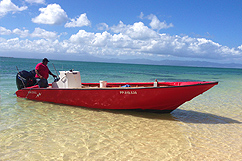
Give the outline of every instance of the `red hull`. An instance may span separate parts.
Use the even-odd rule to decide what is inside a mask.
[[[153,83],[108,83],[108,88],[99,88],[97,83],[81,83],[85,86],[88,86],[88,88],[68,89],[70,88],[39,88],[35,86],[28,88],[24,88],[16,92],[17,97],[26,98],[32,100],[48,102],[77,106],[87,107],[91,108],[108,109],[132,109],[153,110],[170,111],[174,110],[182,104],[190,100],[208,90],[214,86],[218,84],[218,82],[160,82],[157,87],[152,87]],[[117,87],[126,84],[132,85],[130,87]]]

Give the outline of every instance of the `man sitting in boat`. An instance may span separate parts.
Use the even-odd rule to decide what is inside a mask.
[[[54,78],[57,77],[57,76],[52,73],[49,69],[47,65],[49,61],[47,58],[44,58],[41,63],[38,63],[35,68],[36,75],[35,76],[35,77],[40,88],[44,88],[48,87],[48,82],[47,80],[49,76],[49,74],[53,76]]]

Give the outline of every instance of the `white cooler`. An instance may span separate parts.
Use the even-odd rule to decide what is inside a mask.
[[[52,88],[77,88],[82,86],[81,83],[81,79],[80,72],[78,71],[59,71],[60,73],[59,78],[60,78],[57,82],[53,82],[52,84]]]

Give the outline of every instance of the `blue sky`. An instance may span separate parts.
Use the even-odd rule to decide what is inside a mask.
[[[157,60],[206,61],[220,63],[237,63],[242,64],[242,23],[241,19],[242,15],[242,1],[238,0],[211,0],[213,1],[191,0],[161,0],[157,1],[139,0],[73,0],[69,1],[59,0],[0,0],[0,56],[7,56],[31,58],[41,58],[46,57],[54,59],[70,59],[84,61],[90,60],[95,61],[102,59],[132,59]]]

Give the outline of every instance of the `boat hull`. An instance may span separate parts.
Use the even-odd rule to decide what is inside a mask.
[[[116,87],[108,88],[48,88],[38,88],[37,86],[28,88],[24,88],[16,92],[17,97],[26,98],[32,100],[62,104],[92,108],[105,109],[132,109],[151,110],[155,110],[166,112],[170,112],[178,107],[182,104],[190,100],[208,90],[214,86],[218,84],[218,82],[169,82],[166,86],[154,87],[136,87],[120,88]],[[136,84],[134,83],[128,83],[131,84]]]

